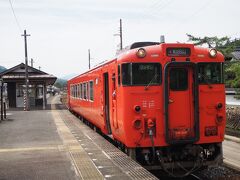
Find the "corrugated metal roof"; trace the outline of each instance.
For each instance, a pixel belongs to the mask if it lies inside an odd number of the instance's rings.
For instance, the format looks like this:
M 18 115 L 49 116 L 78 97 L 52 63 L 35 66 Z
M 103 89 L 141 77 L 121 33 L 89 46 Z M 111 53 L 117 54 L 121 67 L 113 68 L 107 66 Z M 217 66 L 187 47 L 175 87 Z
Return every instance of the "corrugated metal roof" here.
M 41 78 L 46 79 L 56 79 L 56 77 L 52 75 L 44 74 L 42 75 L 29 75 L 29 79 L 43 79 Z M 25 79 L 25 75 L 3 75 L 2 78 L 5 79 Z
M 234 51 L 236 52 L 232 52 L 231 55 L 232 55 L 234 59 L 239 60 L 240 60 L 240 51 Z

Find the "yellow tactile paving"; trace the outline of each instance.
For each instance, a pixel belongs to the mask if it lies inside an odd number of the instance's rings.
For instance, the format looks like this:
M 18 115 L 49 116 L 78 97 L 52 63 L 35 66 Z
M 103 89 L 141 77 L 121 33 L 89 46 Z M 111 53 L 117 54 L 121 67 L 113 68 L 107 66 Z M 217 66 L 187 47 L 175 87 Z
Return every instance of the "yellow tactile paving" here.
M 58 132 L 63 142 L 63 146 L 62 149 L 68 151 L 75 166 L 82 179 L 105 179 L 102 175 L 98 170 L 88 155 L 84 150 L 77 140 L 72 134 L 69 129 L 63 121 L 60 116 L 61 111 L 57 110 L 53 110 L 52 113 Z M 54 106 L 54 104 L 51 105 Z M 54 109 L 54 108 L 55 107 L 51 108 Z

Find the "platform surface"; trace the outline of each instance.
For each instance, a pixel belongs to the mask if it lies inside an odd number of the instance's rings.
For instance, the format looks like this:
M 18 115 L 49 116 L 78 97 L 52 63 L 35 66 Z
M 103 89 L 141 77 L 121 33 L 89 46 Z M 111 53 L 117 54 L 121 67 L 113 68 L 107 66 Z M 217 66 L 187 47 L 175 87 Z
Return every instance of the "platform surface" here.
M 234 138 L 233 141 L 229 140 L 224 139 L 226 140 L 223 143 L 223 149 L 224 163 L 230 167 L 238 171 L 240 171 L 240 144 L 238 140 L 237 142 Z
M 32 110 L 28 112 L 15 110 L 8 112 L 8 121 L 3 121 L 0 125 L 0 180 L 7 179 L 42 179 L 46 180 L 63 179 L 111 179 L 158 179 L 154 176 L 128 157 L 98 134 L 81 122 L 67 110 L 62 108 L 59 101 L 59 97 L 56 97 L 51 100 L 51 107 L 47 110 Z

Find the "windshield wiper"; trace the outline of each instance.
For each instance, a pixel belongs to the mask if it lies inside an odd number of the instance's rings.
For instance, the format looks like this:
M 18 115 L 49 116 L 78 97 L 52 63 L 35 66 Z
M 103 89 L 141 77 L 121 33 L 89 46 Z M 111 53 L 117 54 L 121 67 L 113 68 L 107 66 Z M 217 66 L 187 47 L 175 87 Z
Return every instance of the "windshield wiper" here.
M 158 76 L 157 72 L 154 76 L 147 85 L 148 86 L 145 86 L 144 90 L 147 90 L 150 85 Z

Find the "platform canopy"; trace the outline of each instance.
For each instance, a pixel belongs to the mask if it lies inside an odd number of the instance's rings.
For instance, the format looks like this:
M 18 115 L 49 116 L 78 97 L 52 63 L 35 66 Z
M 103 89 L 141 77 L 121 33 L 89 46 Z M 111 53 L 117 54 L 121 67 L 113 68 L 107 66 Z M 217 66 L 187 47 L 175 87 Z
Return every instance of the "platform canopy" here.
M 20 64 L 15 66 L 0 73 L 0 77 L 2 80 L 4 86 L 3 87 L 7 101 L 8 103 L 9 101 L 9 107 L 24 107 L 25 103 L 24 98 L 25 91 L 26 93 L 25 64 L 23 63 Z M 35 68 L 30 66 L 28 66 L 28 81 L 29 79 L 28 87 L 29 99 L 28 99 L 30 106 L 43 106 L 43 109 L 45 109 L 47 102 L 47 96 L 46 98 L 47 90 L 47 86 L 52 85 L 54 84 L 57 78 L 57 77 L 54 76 L 46 73 Z
M 6 70 L 1 73 L 0 72 L 0 77 L 2 78 L 4 82 L 21 82 L 25 81 L 25 65 L 26 64 L 22 63 L 18 65 Z M 30 85 L 32 83 L 44 82 L 46 86 L 47 85 L 53 85 L 55 82 L 57 78 L 57 77 L 54 76 L 46 73 L 30 66 L 28 66 L 28 73 L 29 81 Z

